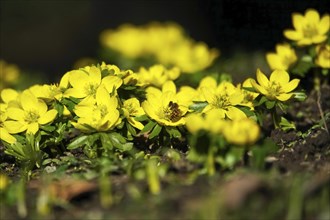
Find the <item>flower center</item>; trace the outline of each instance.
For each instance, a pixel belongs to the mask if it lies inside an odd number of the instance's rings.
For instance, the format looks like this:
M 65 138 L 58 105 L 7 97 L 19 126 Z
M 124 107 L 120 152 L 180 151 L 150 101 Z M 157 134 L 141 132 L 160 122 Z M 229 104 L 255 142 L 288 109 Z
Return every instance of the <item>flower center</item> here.
M 271 97 L 275 97 L 281 94 L 282 92 L 283 94 L 282 89 L 281 85 L 273 81 L 272 81 L 266 89 L 268 93 Z
M 163 109 L 164 117 L 167 121 L 168 120 L 172 122 L 176 122 L 179 121 L 182 115 L 181 110 L 180 112 L 179 105 L 177 103 L 170 101 L 167 107 Z
M 85 90 L 85 94 L 86 92 L 87 96 L 95 96 L 96 94 L 96 90 L 97 92 L 98 85 L 96 84 L 88 83 L 90 84 L 86 84 L 84 88 Z
M 221 109 L 225 109 L 232 104 L 230 103 L 228 95 L 218 95 L 214 97 L 214 100 L 211 104 L 215 107 Z
M 314 26 L 316 25 L 312 25 L 308 24 L 303 30 L 303 33 L 304 37 L 308 38 L 312 38 L 318 35 L 318 31 L 316 27 Z
M 38 122 L 38 120 L 40 117 L 38 113 L 35 111 L 32 110 L 28 111 L 25 115 L 25 119 L 24 117 L 25 122 L 27 122 L 29 124 L 36 122 Z

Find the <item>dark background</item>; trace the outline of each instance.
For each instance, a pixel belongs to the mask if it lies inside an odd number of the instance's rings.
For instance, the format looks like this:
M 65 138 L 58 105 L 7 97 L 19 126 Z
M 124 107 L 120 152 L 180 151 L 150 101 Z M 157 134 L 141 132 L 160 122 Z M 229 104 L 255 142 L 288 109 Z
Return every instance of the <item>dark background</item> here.
M 126 21 L 138 25 L 153 21 L 175 21 L 184 27 L 189 35 L 196 40 L 206 42 L 211 47 L 219 48 L 222 56 L 230 56 L 237 51 L 274 50 L 275 44 L 284 40 L 282 32 L 286 28 L 292 28 L 291 13 L 296 12 L 304 13 L 306 9 L 311 7 L 316 9 L 322 14 L 326 13 L 328 0 L 225 0 L 113 0 L 103 1 L 96 0 L 1 0 L 0 21 L 0 57 L 8 62 L 17 64 L 21 67 L 47 73 L 50 80 L 54 79 L 57 75 L 61 75 L 72 68 L 72 64 L 78 59 L 85 56 L 91 57 L 96 56 L 99 45 L 99 33 L 106 28 L 115 28 Z

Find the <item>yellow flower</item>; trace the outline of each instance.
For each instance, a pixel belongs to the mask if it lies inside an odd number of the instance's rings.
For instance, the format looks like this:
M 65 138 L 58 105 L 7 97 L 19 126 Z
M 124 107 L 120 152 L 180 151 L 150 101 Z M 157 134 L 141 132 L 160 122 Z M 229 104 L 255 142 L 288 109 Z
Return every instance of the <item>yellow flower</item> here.
M 11 144 L 16 142 L 16 138 L 10 134 L 9 133 L 4 123 L 7 119 L 7 115 L 6 110 L 7 106 L 5 104 L 1 103 L 0 106 L 0 139 L 6 142 Z
M 140 103 L 138 99 L 134 98 L 130 98 L 130 99 L 124 101 L 122 109 L 124 113 L 124 115 L 127 119 L 130 124 L 136 128 L 140 130 L 142 130 L 144 126 L 141 122 L 137 121 L 134 117 L 137 116 L 141 116 L 145 114 L 144 110 L 143 109 L 140 105 Z
M 106 131 L 111 130 L 121 122 L 119 111 L 117 109 L 118 101 L 116 96 L 110 96 L 108 92 L 104 86 L 100 86 L 97 90 L 95 99 L 85 99 L 75 106 L 74 112 L 79 117 L 77 122 L 72 122 L 73 126 L 83 132 Z
M 166 81 L 173 80 L 177 79 L 180 75 L 180 70 L 176 67 L 175 67 L 171 69 L 166 69 L 163 65 L 157 64 L 159 65 L 154 65 L 149 68 L 148 70 L 143 67 L 141 67 L 138 73 L 139 80 L 140 84 L 145 85 L 152 85 L 161 88 L 162 86 Z
M 285 30 L 284 33 L 285 37 L 291 40 L 296 41 L 298 45 L 303 46 L 321 43 L 327 39 L 327 32 L 329 31 L 330 23 L 330 17 L 327 13 L 321 19 L 319 14 L 316 10 L 312 9 L 307 9 L 304 15 L 297 13 L 293 13 L 292 18 L 293 25 L 296 30 Z
M 0 60 L 0 79 L 1 83 L 0 86 L 0 90 L 5 88 L 9 85 L 17 83 L 18 77 L 19 79 L 20 72 L 19 68 L 15 65 L 14 64 L 10 64 L 3 60 Z
M 179 46 L 174 49 L 169 56 L 174 60 L 169 63 L 176 65 L 185 73 L 194 73 L 204 69 L 210 66 L 213 62 L 219 55 L 218 50 L 214 49 L 209 49 L 205 43 L 201 42 L 196 43 L 192 41 L 187 41 L 187 43 L 183 43 Z
M 109 93 L 113 92 L 114 89 L 118 89 L 121 85 L 122 81 L 119 77 L 111 75 L 107 76 L 102 79 L 101 76 L 101 70 L 94 66 L 88 67 L 78 70 L 74 70 L 69 73 L 69 82 L 73 88 L 69 88 L 66 92 L 67 97 L 71 96 L 77 98 L 95 98 L 98 87 L 102 84 L 106 88 Z
M 255 80 L 251 79 L 250 81 L 253 87 L 260 93 L 264 95 L 270 100 L 274 100 L 285 101 L 289 100 L 292 96 L 294 94 L 290 93 L 290 92 L 294 90 L 298 85 L 300 80 L 298 79 L 294 79 L 290 81 L 290 79 L 289 75 L 286 71 L 282 70 L 277 70 L 273 71 L 269 79 L 258 69 L 256 74 L 257 80 L 259 84 L 257 84 Z
M 21 93 L 18 99 L 19 99 L 20 106 L 13 107 L 9 106 L 7 109 L 7 115 L 10 120 L 5 121 L 4 124 L 7 129 L 9 133 L 13 134 L 18 133 L 25 131 L 29 133 L 35 134 L 39 130 L 39 126 L 47 124 L 51 122 L 55 119 L 57 115 L 57 111 L 54 109 L 49 110 L 46 104 L 43 100 L 39 99 L 33 95 L 30 91 L 26 90 Z
M 186 120 L 186 124 L 185 125 L 189 132 L 193 134 L 197 133 L 198 131 L 203 130 L 210 132 L 213 134 L 222 134 L 225 123 L 225 119 L 221 118 L 221 113 L 219 109 L 214 109 L 212 110 L 201 114 L 193 113 L 187 116 L 185 120 Z
M 288 70 L 290 66 L 290 65 L 294 64 L 297 60 L 297 57 L 295 52 L 293 48 L 291 48 L 289 44 L 277 44 L 276 47 L 276 53 L 267 53 L 266 56 L 267 61 L 269 65 L 272 70 L 278 69 L 283 70 Z
M 147 91 L 147 100 L 142 103 L 142 106 L 145 112 L 148 116 L 156 121 L 160 124 L 166 126 L 177 126 L 184 125 L 185 121 L 183 117 L 186 113 L 188 109 L 187 106 L 181 105 L 181 103 L 177 96 L 175 84 L 171 81 L 167 81 L 163 86 L 162 91 L 156 88 L 152 87 L 147 88 L 146 93 Z
M 251 145 L 255 143 L 258 139 L 260 134 L 260 128 L 257 123 L 253 120 L 248 118 L 244 118 L 242 119 L 238 119 L 230 121 L 226 121 L 226 124 L 223 129 L 223 134 L 228 142 L 231 143 L 239 145 Z
M 200 88 L 208 104 L 203 110 L 203 113 L 213 109 L 219 109 L 219 117 L 223 118 L 227 117 L 231 119 L 238 118 L 246 117 L 245 113 L 236 107 L 241 104 L 244 98 L 244 96 L 241 91 L 237 88 L 230 82 L 221 82 L 218 86 L 214 78 L 208 78 L 209 85 L 204 85 Z
M 250 110 L 254 110 L 253 100 L 259 95 L 258 93 L 249 91 L 243 88 L 252 88 L 251 79 L 252 78 L 249 78 L 245 80 L 242 85 L 240 84 L 239 83 L 237 87 L 241 90 L 241 91 L 244 96 L 243 101 L 242 100 L 241 105 L 246 106 L 250 108 Z
M 330 68 L 330 45 L 320 45 L 316 47 L 317 57 L 315 61 L 316 65 L 317 65 L 323 68 Z

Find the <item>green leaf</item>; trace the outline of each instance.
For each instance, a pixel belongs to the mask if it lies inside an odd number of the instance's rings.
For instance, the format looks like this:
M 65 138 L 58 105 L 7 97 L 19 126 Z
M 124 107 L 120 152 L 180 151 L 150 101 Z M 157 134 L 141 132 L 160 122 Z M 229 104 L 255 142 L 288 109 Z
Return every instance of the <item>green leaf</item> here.
M 88 141 L 88 135 L 83 135 L 85 136 L 81 136 L 77 138 L 67 146 L 67 149 L 72 150 L 80 147 L 84 145 L 86 145 L 86 144 Z
M 149 119 L 147 115 L 144 115 L 140 116 L 135 116 L 134 119 L 141 122 L 141 121 L 145 121 Z
M 128 131 L 131 135 L 136 136 L 137 134 L 135 129 L 130 123 L 126 122 L 126 126 Z
M 294 92 L 293 95 L 294 93 L 294 98 L 300 101 L 304 101 L 307 97 L 307 95 L 303 92 Z
M 180 132 L 177 128 L 173 127 L 166 127 L 166 130 L 169 135 L 174 138 L 180 138 L 182 136 Z
M 291 129 L 296 130 L 296 126 L 295 125 L 293 122 L 289 122 L 286 118 L 282 117 L 281 116 L 281 120 L 279 124 L 282 130 L 286 131 L 291 130 Z
M 194 111 L 197 112 L 201 112 L 208 104 L 207 102 L 203 101 L 194 101 L 192 105 L 189 106 L 189 109 Z
M 105 133 L 100 133 L 100 137 L 101 143 L 103 148 L 106 149 L 110 150 L 113 149 L 113 145 L 110 137 L 109 134 Z
M 151 131 L 155 126 L 157 123 L 153 121 L 149 121 L 144 127 L 141 131 L 140 133 L 147 133 Z
M 148 138 L 151 139 L 152 139 L 157 136 L 158 136 L 162 129 L 162 128 L 163 127 L 158 124 L 156 124 L 156 125 L 153 129 Z
M 276 102 L 274 101 L 266 101 L 265 104 L 267 109 L 271 109 L 274 108 Z
M 312 57 L 306 55 L 302 57 L 292 69 L 291 72 L 294 74 L 304 77 L 309 70 L 314 66 L 313 62 Z
M 54 126 L 48 125 L 44 125 L 40 127 L 41 129 L 48 132 L 52 132 L 55 131 L 56 127 Z

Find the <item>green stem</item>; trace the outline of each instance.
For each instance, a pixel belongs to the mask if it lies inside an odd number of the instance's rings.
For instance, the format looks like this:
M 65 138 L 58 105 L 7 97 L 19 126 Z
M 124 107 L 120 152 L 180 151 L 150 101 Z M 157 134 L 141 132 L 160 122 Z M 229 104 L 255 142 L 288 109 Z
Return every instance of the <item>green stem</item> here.
M 148 160 L 147 161 L 146 167 L 147 179 L 148 183 L 150 192 L 153 194 L 158 194 L 160 191 L 160 182 L 158 173 L 157 160 L 155 159 L 150 159 Z

